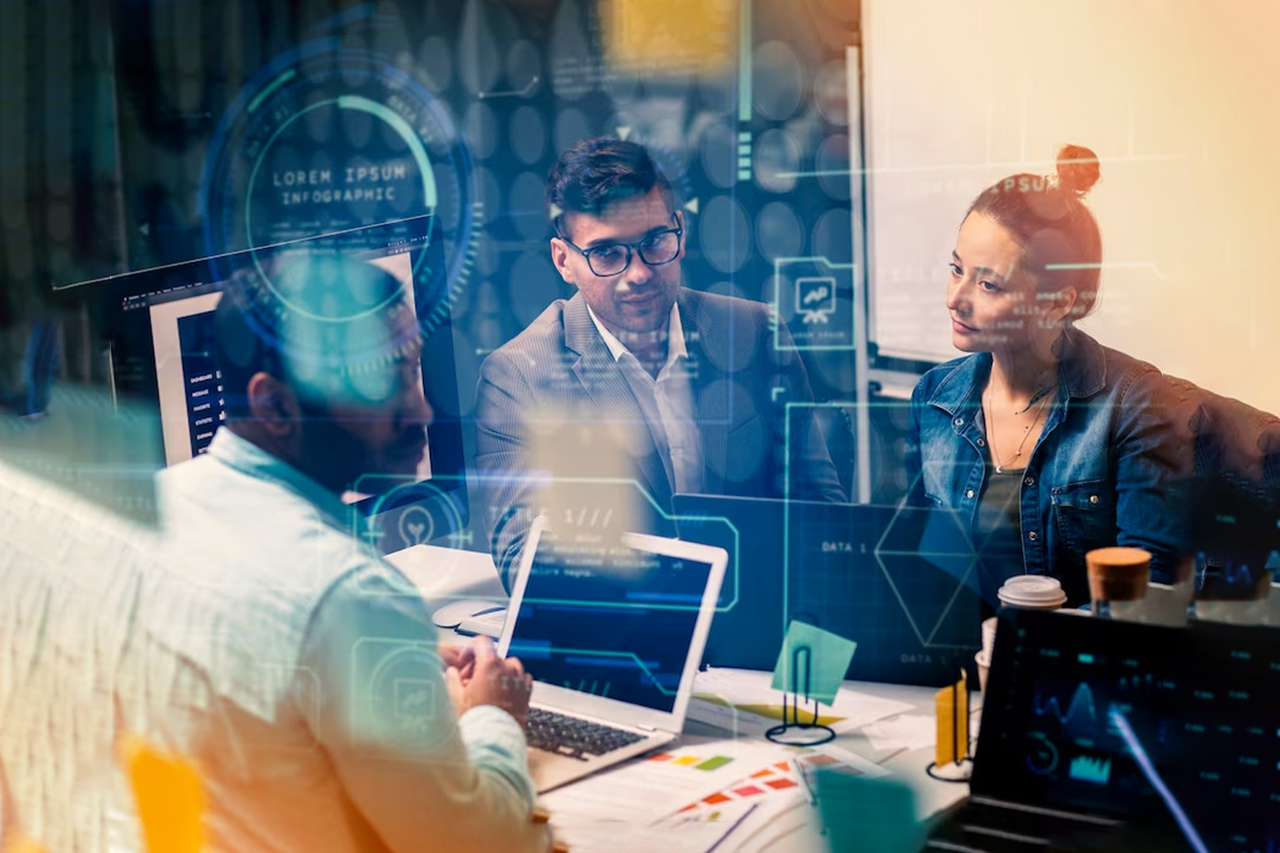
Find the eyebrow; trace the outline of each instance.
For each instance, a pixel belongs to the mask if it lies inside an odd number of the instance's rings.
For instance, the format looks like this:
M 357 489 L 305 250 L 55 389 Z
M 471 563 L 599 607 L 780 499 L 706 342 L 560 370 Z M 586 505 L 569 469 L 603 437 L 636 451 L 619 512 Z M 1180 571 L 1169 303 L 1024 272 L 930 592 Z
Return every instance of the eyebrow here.
M 1007 277 L 1002 274 L 993 268 L 979 266 L 974 268 L 975 274 L 986 275 L 993 277 L 1001 281 L 1002 283 L 1007 281 Z M 952 259 L 959 265 L 963 267 L 963 261 L 956 251 L 953 250 L 951 254 Z
M 670 223 L 659 226 L 655 226 L 647 231 L 637 240 L 631 242 L 642 242 L 646 239 L 659 233 L 666 231 L 673 230 L 677 227 L 673 224 Z M 606 246 L 619 245 L 625 242 L 614 239 L 598 239 L 580 248 L 587 250 Z

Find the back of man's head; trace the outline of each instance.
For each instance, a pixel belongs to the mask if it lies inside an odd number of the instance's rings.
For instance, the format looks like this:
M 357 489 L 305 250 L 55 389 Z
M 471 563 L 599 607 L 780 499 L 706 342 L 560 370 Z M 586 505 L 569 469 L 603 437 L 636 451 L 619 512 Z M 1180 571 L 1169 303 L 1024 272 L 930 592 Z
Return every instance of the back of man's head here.
M 549 215 L 558 234 L 565 236 L 565 215 L 576 213 L 599 216 L 612 204 L 633 196 L 647 194 L 656 187 L 670 209 L 675 210 L 672 187 L 643 145 L 610 137 L 590 137 L 578 141 L 566 149 L 547 174 L 546 199 Z
M 250 417 L 247 389 L 254 374 L 264 372 L 290 386 L 302 404 L 320 407 L 336 403 L 377 402 L 378 372 L 391 364 L 398 349 L 416 344 L 417 327 L 402 316 L 412 312 L 410 288 L 395 276 L 377 265 L 332 252 L 308 251 L 269 257 L 233 273 L 215 314 L 214 356 L 221 371 L 228 417 L 233 420 Z

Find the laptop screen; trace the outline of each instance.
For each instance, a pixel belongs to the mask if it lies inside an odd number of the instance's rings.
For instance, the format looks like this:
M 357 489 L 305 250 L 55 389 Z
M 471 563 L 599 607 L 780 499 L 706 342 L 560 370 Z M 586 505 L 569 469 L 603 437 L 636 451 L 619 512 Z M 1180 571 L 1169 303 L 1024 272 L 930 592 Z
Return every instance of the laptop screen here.
M 637 550 L 618 544 L 585 544 L 547 531 L 540 536 L 507 653 L 520 658 L 526 670 L 538 681 L 665 712 L 672 713 L 712 569 L 712 564 Z
M 1205 624 L 1182 630 L 1024 610 L 1006 613 L 999 629 L 972 786 L 974 794 L 1050 807 L 1121 817 L 1168 819 L 1175 801 L 1211 850 L 1280 850 L 1280 720 L 1272 698 L 1280 694 L 1280 632 L 1268 628 Z M 1126 719 L 1142 755 L 1127 746 L 1114 714 Z M 1148 779 L 1156 775 L 1169 790 L 1165 798 Z

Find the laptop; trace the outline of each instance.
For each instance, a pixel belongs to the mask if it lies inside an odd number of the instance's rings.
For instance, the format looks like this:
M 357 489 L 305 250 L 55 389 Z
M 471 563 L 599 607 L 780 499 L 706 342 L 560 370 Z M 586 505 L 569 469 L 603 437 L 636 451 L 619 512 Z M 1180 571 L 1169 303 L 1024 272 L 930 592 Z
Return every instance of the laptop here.
M 680 735 L 725 571 L 727 555 L 721 548 L 639 534 L 623 534 L 619 540 L 570 525 L 566 531 L 552 529 L 542 517 L 534 522 L 522 553 L 499 646 L 499 654 L 517 656 L 534 679 L 527 730 L 531 772 L 541 793 L 676 740 Z
M 731 557 L 705 658 L 713 666 L 773 670 L 788 622 L 796 618 L 857 642 L 857 649 L 846 676 L 850 679 L 935 686 L 953 683 L 980 646 L 981 611 L 974 551 L 961 519 L 944 509 L 808 502 L 753 498 L 679 494 L 673 499 L 680 538 L 724 548 Z
M 1280 851 L 1280 727 L 1272 699 L 1280 690 L 1280 633 L 1270 628 L 1199 623 L 1187 628 L 1172 628 L 1035 611 L 1008 610 L 999 623 L 968 800 L 943 815 L 930 834 L 925 850 L 978 851 L 1069 850 L 1126 851 Z

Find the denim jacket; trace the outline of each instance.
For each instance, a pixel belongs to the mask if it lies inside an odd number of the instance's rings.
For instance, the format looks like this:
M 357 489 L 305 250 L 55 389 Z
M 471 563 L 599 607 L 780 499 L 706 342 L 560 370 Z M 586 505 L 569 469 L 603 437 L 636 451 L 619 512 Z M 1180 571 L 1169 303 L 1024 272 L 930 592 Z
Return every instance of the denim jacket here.
M 1152 580 L 1169 582 L 1185 550 L 1185 529 L 1174 486 L 1187 480 L 1191 463 L 1190 435 L 1173 414 L 1174 400 L 1163 375 L 1153 366 L 1106 347 L 1077 329 L 1066 330 L 1056 396 L 1047 410 L 1043 431 L 1030 454 L 1020 487 L 1021 543 L 1025 572 L 1059 578 L 1073 606 L 1089 600 L 1085 554 L 1095 548 L 1117 545 L 1140 547 L 1152 553 Z M 988 449 L 981 399 L 992 361 L 990 354 L 982 353 L 956 359 L 928 371 L 913 391 L 907 463 L 911 486 L 908 503 L 956 510 L 976 537 L 979 502 L 986 484 Z

